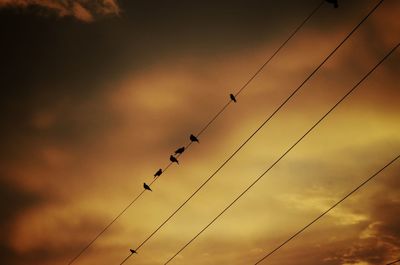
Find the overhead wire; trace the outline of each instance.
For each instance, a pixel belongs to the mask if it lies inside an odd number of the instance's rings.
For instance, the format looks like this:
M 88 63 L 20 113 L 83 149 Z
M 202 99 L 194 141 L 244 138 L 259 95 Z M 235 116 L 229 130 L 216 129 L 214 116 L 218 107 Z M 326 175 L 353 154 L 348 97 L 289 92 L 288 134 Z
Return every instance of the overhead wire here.
M 328 213 L 353 194 L 356 192 L 382 172 L 382 171 L 388 167 L 397 160 L 400 156 L 399 154 L 398 156 L 393 159 L 388 163 L 376 172 L 371 176 L 365 180 L 363 182 L 350 192 L 329 208 L 313 220 L 290 237 L 281 244 L 271 251 L 266 255 L 256 262 L 254 265 L 256 265 L 264 261 L 292 240 L 311 226 Z M 400 261 L 400 260 L 396 261 L 388 264 L 386 265 L 394 264 Z
M 240 93 L 248 87 L 248 86 L 259 74 L 286 45 L 297 33 L 311 18 L 322 6 L 326 0 L 322 0 L 312 11 L 299 25 L 282 44 L 275 51 L 257 70 L 244 84 L 233 96 L 238 97 Z M 232 102 L 232 100 L 230 100 L 223 106 L 219 112 L 211 119 L 197 135 L 198 136 L 200 136 L 209 126 L 212 122 L 218 118 Z
M 324 4 L 325 0 L 322 0 L 312 11 L 290 35 L 278 48 L 267 60 L 250 78 L 235 94 L 235 98 L 242 92 L 269 63 L 286 45 L 306 23 L 321 7 Z M 72 264 L 88 249 L 96 242 L 98 238 L 103 235 L 129 208 L 144 194 L 145 190 L 144 188 L 140 193 L 129 202 L 126 207 L 121 210 L 95 237 L 83 248 L 80 251 L 73 259 L 69 261 L 68 265 Z M 198 137 L 206 131 L 209 127 L 227 108 L 232 102 L 232 100 L 229 100 L 211 119 L 195 136 Z M 161 170 L 163 175 L 173 163 L 171 162 Z M 160 176 L 153 179 L 148 185 L 150 187 L 158 180 Z M 186 150 L 191 146 L 193 142 L 191 141 L 183 148 Z M 177 154 L 177 158 L 181 156 L 181 154 Z
M 386 264 L 386 265 L 390 265 L 395 264 L 400 262 L 400 259 L 397 260 Z
M 332 51 L 317 67 L 287 98 L 281 104 L 254 132 L 231 154 L 217 169 L 217 170 L 212 173 L 209 178 L 204 181 L 179 207 L 157 227 L 135 250 L 136 252 L 149 240 L 175 215 L 214 177 L 245 145 L 275 116 L 275 114 L 279 112 L 286 104 L 311 78 L 333 55 L 352 35 L 364 22 L 382 3 L 385 0 L 380 0 L 368 14 L 354 27 L 351 31 Z M 120 264 L 121 265 L 125 263 L 134 253 L 130 253 Z M 309 16 L 307 19 L 311 18 Z M 315 13 L 315 9 L 313 12 Z
M 289 148 L 265 171 L 229 204 L 213 219 L 181 248 L 168 260 L 163 264 L 165 265 L 170 262 L 188 246 L 199 236 L 206 230 L 230 208 L 244 195 L 273 168 L 296 146 L 310 133 L 334 110 L 351 94 L 358 88 L 361 83 L 395 51 L 399 46 L 400 44 L 398 44 L 382 59 L 354 86 L 327 112 L 303 135 Z

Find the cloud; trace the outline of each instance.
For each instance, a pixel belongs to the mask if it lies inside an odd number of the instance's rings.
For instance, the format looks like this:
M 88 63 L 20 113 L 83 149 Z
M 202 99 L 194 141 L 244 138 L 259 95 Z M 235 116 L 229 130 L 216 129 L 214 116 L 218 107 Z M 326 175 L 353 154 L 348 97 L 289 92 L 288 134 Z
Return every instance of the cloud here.
M 15 250 L 11 245 L 11 241 L 13 234 L 13 225 L 16 220 L 25 212 L 30 209 L 37 206 L 37 205 L 42 204 L 44 199 L 43 196 L 30 192 L 23 190 L 19 187 L 7 182 L 0 178 L 0 210 L 1 208 L 0 217 L 0 259 L 8 264 L 14 264 L 9 261 L 17 259 L 17 254 Z
M 151 173 L 166 162 L 170 151 L 187 141 L 188 134 L 201 128 L 228 98 L 229 92 L 233 91 L 280 45 L 281 39 L 257 39 L 238 30 L 215 38 L 214 31 L 193 31 L 195 36 L 190 40 L 176 28 L 183 17 L 174 16 L 169 20 L 155 16 L 164 26 L 141 21 L 124 6 L 124 11 L 141 24 L 127 28 L 98 26 L 95 34 L 82 34 L 81 30 L 34 33 L 33 37 L 23 32 L 28 40 L 10 50 L 10 63 L 19 58 L 10 69 L 10 97 L 3 97 L 4 114 L 2 164 L 11 174 L 6 178 L 49 199 L 45 205 L 35 205 L 35 197 L 26 200 L 29 207 L 12 219 L 12 244 L 0 245 L 0 256 L 9 253 L 4 263 L 9 265 L 64 264 L 98 233 L 131 197 L 141 191 L 142 182 L 154 179 Z M 363 86 L 300 145 L 233 208 L 179 257 L 177 264 L 249 264 L 284 240 L 292 232 L 325 209 L 375 166 L 399 145 L 396 99 L 398 95 L 396 74 L 389 82 L 380 68 Z M 219 118 L 202 137 L 201 144 L 193 146 L 182 158 L 182 164 L 163 175 L 152 194 L 147 194 L 86 252 L 79 264 L 115 264 L 128 254 L 128 248 L 138 245 L 260 124 L 345 35 L 352 26 L 346 19 L 347 27 L 321 31 L 305 29 L 261 74 L 233 106 Z M 306 88 L 243 149 L 236 159 L 227 165 L 193 201 L 152 239 L 135 259 L 136 264 L 153 264 L 163 262 L 219 212 L 314 122 L 373 64 L 369 45 L 374 39 L 352 38 L 352 43 L 343 47 Z M 391 256 L 390 238 L 395 236 L 395 222 L 389 223 L 383 214 L 395 213 L 397 208 L 380 206 L 381 213 L 375 215 L 373 206 L 362 197 L 349 207 L 339 207 L 306 233 L 283 249 L 286 253 L 273 256 L 283 261 L 275 264 L 308 264 L 343 265 L 347 263 L 370 265 L 374 258 L 366 256 L 371 249 L 385 251 L 385 257 Z M 107 13 L 108 9 L 96 8 L 82 1 L 75 1 L 68 12 L 76 12 L 69 18 L 89 21 Z M 247 43 L 229 44 L 236 34 L 249 39 Z M 392 178 L 384 194 L 398 186 L 398 178 Z M 2 199 L 6 211 L 12 202 L 25 196 Z M 385 248 L 381 248 L 382 241 L 375 238 L 385 230 Z M 26 10 L 45 10 L 59 14 L 58 9 L 45 9 L 37 6 Z M 152 29 L 151 34 L 139 34 L 138 28 Z M 225 50 L 220 42 L 226 37 L 229 48 Z M 370 185 L 359 196 L 365 196 L 374 185 Z M 45 41 L 35 34 L 51 37 Z M 172 13 L 158 11 L 161 17 Z M 65 39 L 75 40 L 62 46 Z M 46 52 L 53 45 L 60 48 Z M 174 45 L 164 35 L 170 35 Z M 332 259 L 320 263 L 326 256 Z M 213 21 L 220 26 L 222 19 Z M 6 188 L 14 193 L 15 187 Z
M 79 21 L 88 22 L 86 23 L 93 22 L 97 18 L 103 16 L 114 16 L 120 14 L 120 9 L 118 3 L 114 0 L 67 0 L 63 1 L 51 0 L 0 0 L 0 8 L 5 7 L 17 7 L 21 8 L 38 7 L 56 15 L 59 17 L 73 17 Z
M 2 209 L 0 215 L 0 224 L 2 228 L 6 227 L 23 211 L 36 205 L 42 201 L 42 198 L 39 196 L 25 191 L 20 188 L 5 181 L 0 178 L 0 208 Z M 9 229 L 1 230 L 2 234 L 7 234 Z M 8 203 L 12 201 L 12 204 Z
M 370 221 L 366 223 L 365 228 L 360 230 L 358 237 L 358 240 L 349 240 L 346 244 L 350 247 L 343 251 L 338 251 L 335 256 L 331 256 L 326 260 L 335 260 L 339 262 L 338 264 L 355 265 L 363 264 L 372 265 L 382 264 L 382 260 L 388 262 L 396 258 L 400 249 L 397 242 L 400 240 L 400 231 L 398 227 L 400 220 L 398 213 L 400 209 L 400 204 L 398 201 L 386 198 L 379 202 L 375 202 L 371 211 L 371 217 Z

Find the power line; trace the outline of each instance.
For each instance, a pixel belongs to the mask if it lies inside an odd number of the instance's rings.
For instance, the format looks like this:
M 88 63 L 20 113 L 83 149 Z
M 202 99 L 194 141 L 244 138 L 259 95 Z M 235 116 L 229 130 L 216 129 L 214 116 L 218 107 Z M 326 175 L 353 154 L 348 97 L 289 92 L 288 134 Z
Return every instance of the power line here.
M 236 98 L 255 78 L 284 47 L 296 34 L 304 25 L 320 8 L 323 4 L 325 0 L 323 0 L 306 18 L 291 34 L 267 60 L 235 94 Z M 133 200 L 129 202 L 127 206 L 102 230 L 67 264 L 70 265 L 73 263 L 89 248 L 94 244 L 97 239 L 111 227 L 131 206 L 144 194 L 145 190 L 142 190 Z M 209 127 L 227 108 L 232 102 L 230 99 L 216 114 L 196 135 L 197 138 L 206 131 Z M 172 162 L 162 169 L 162 173 L 164 174 L 172 164 Z M 157 181 L 159 177 L 157 177 L 150 182 L 149 184 L 150 188 L 152 184 Z M 191 146 L 192 142 L 189 142 L 185 147 L 186 150 Z M 182 154 L 178 154 L 177 157 L 178 157 Z
M 213 178 L 243 147 L 270 121 L 275 114 L 279 112 L 282 107 L 294 96 L 325 63 L 347 40 L 361 25 L 378 7 L 384 0 L 381 0 L 363 19 L 344 39 L 320 64 L 289 96 L 285 100 L 247 139 L 222 163 L 215 172 L 193 192 L 168 218 L 166 218 L 146 239 L 134 250 L 137 251 L 151 238 L 176 214 Z M 130 253 L 120 264 L 121 265 L 125 263 L 134 253 Z M 315 10 L 312 12 L 315 13 Z M 310 17 L 306 18 L 309 19 Z
M 397 49 L 400 44 L 398 44 L 381 60 L 353 87 L 327 112 L 304 134 L 289 148 L 285 152 L 265 171 L 241 193 L 228 205 L 210 222 L 202 229 L 177 252 L 166 262 L 163 264 L 166 265 L 171 261 L 189 245 L 209 227 L 227 211 L 231 207 L 261 179 L 266 174 L 280 161 L 315 128 L 343 101 L 355 90 L 356 90 L 363 81 L 380 65 Z
M 341 203 L 361 188 L 369 182 L 374 178 L 381 172 L 386 168 L 396 161 L 400 156 L 399 154 L 397 157 L 396 157 L 383 167 L 380 169 L 370 177 L 364 181 L 358 186 L 345 196 L 320 215 L 301 229 L 273 250 L 271 251 L 261 259 L 255 263 L 255 265 L 259 264 L 281 248 L 288 243 L 297 236 L 316 222 Z M 400 260 L 396 261 L 388 264 L 386 265 L 394 264 L 400 261 Z
M 296 34 L 311 18 L 321 7 L 324 4 L 325 0 L 322 0 L 313 10 L 291 34 L 280 46 L 260 67 L 244 84 L 235 94 L 236 98 L 242 91 L 248 87 L 248 86 L 258 75 L 270 62 L 286 45 Z M 198 134 L 197 136 L 201 135 L 218 116 L 223 113 L 228 106 L 233 102 L 231 100 L 223 106 L 223 107 Z
M 124 209 L 107 225 L 104 229 L 97 234 L 95 238 L 90 241 L 72 260 L 68 263 L 69 265 L 73 263 L 90 247 L 103 233 L 107 231 L 109 227 L 111 227 L 114 223 L 115 222 L 136 202 L 136 200 L 140 198 L 145 191 L 146 190 L 142 190 Z
M 70 265 L 74 263 L 80 256 L 96 242 L 99 237 L 103 234 L 121 217 L 145 192 L 144 188 L 132 201 L 130 201 L 128 205 L 120 212 L 119 212 L 117 216 L 112 219 L 110 223 L 106 226 L 83 248 L 80 251 L 73 259 L 69 261 L 68 265 Z M 172 164 L 172 162 L 171 161 L 162 171 L 164 174 Z M 158 178 L 158 177 L 153 179 L 151 183 L 148 185 L 151 186 Z

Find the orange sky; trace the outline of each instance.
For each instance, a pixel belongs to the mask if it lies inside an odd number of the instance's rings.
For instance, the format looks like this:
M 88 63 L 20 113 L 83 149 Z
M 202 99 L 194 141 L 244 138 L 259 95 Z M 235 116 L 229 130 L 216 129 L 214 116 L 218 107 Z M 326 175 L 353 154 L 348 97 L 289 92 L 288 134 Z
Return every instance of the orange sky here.
M 4 139 L 1 170 L 3 219 L 1 232 L 3 261 L 8 265 L 64 265 L 117 214 L 141 190 L 143 182 L 151 182 L 154 172 L 167 164 L 170 153 L 188 142 L 188 135 L 198 132 L 228 99 L 229 93 L 235 92 L 275 50 L 318 1 L 309 1 L 305 10 L 289 20 L 287 27 L 270 29 L 273 37 L 247 42 L 240 36 L 241 45 L 227 48 L 225 53 L 207 46 L 204 50 L 176 49 L 172 55 L 159 54 L 159 59 L 152 63 L 135 66 L 135 58 L 127 51 L 116 59 L 124 70 L 119 75 L 95 74 L 93 86 L 74 95 L 66 90 L 56 90 L 73 75 L 67 71 L 58 79 L 27 79 L 32 87 L 32 101 L 38 94 L 45 103 L 35 102 L 24 121 L 18 120 L 18 106 L 9 113 L 20 132 L 12 134 L 12 125 L 3 125 L 9 136 Z M 314 218 L 399 154 L 400 146 L 400 60 L 400 50 L 396 52 L 380 67 L 318 127 L 231 209 L 177 257 L 171 264 L 211 265 L 216 264 L 253 264 L 266 253 Z M 316 15 L 265 69 L 224 113 L 180 159 L 180 166 L 173 165 L 154 185 L 152 193 L 146 192 L 75 264 L 102 265 L 118 264 L 192 193 L 261 123 L 309 74 L 364 16 L 377 1 L 356 1 L 350 4 L 344 3 L 336 10 L 325 4 Z M 304 87 L 189 204 L 185 207 L 125 264 L 162 264 L 213 218 L 265 170 L 380 60 L 400 39 L 400 1 L 387 0 Z M 400 161 L 391 166 L 365 187 L 300 236 L 262 264 L 379 265 L 400 257 L 400 214 L 399 173 Z M 130 13 L 121 5 L 122 15 L 111 20 L 124 20 Z M 59 24 L 46 16 L 37 18 Z M 107 28 L 106 20 L 96 22 Z M 41 87 L 50 93 L 43 97 Z M 152 50 L 152 56 L 158 57 L 157 50 Z M 79 65 L 80 57 L 73 59 Z

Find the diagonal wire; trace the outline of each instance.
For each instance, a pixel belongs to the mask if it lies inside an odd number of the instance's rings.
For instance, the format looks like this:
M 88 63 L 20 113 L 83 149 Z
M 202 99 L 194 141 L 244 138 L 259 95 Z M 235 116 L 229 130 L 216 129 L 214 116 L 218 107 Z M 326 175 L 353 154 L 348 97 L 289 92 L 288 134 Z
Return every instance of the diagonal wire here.
M 304 25 L 320 8 L 323 5 L 324 1 L 321 1 L 319 4 L 306 18 L 291 34 L 267 60 L 251 77 L 235 94 L 236 98 L 252 81 L 286 45 L 296 34 Z M 76 261 L 91 245 L 114 224 L 130 207 L 144 194 L 145 190 L 143 190 L 131 201 L 130 201 L 126 207 L 122 209 L 122 211 L 102 230 L 67 264 L 70 265 Z M 227 108 L 232 102 L 230 99 L 216 114 L 195 136 L 198 137 L 205 132 L 208 128 Z M 167 171 L 172 164 L 172 162 L 162 169 L 163 174 Z M 153 183 L 157 181 L 159 177 L 157 177 L 150 182 L 148 186 L 152 186 Z M 185 147 L 186 150 L 191 146 L 192 142 L 189 142 Z M 177 157 L 178 158 L 182 154 L 178 154 Z
M 277 164 L 297 145 L 311 132 L 337 107 L 355 90 L 356 90 L 363 81 L 379 66 L 398 48 L 400 44 L 398 44 L 381 60 L 354 86 L 327 112 L 303 135 L 289 148 L 285 152 L 265 171 L 241 193 L 228 205 L 211 221 L 202 229 L 178 251 L 167 261 L 163 264 L 166 265 L 171 261 L 179 254 L 188 246 L 209 227 L 227 211 L 231 207 L 245 194 L 260 180 Z
M 325 0 L 322 0 L 312 11 L 301 23 L 279 47 L 259 68 L 244 84 L 235 94 L 234 94 L 237 98 L 241 92 L 248 87 L 248 86 L 259 74 L 270 62 L 286 45 L 296 34 L 311 18 L 321 7 L 324 4 Z M 204 127 L 197 135 L 198 136 L 199 136 L 218 118 L 232 102 L 230 99 L 222 108 Z
M 392 262 L 391 262 L 385 265 L 390 265 L 400 262 L 400 259 L 397 260 Z
M 283 106 L 305 85 L 311 78 L 332 56 L 350 37 L 362 24 L 382 3 L 385 0 L 380 0 L 376 5 L 355 27 L 344 39 L 319 65 L 288 97 L 249 137 L 228 157 L 228 159 L 223 162 L 216 171 L 187 198 L 171 215 L 160 224 L 160 226 L 151 233 L 134 251 L 137 251 L 152 237 L 177 213 L 215 176 L 245 145 L 262 129 L 264 125 L 268 123 Z M 130 253 L 126 259 L 120 263 L 120 265 L 124 264 L 134 253 Z
M 260 263 L 265 260 L 288 243 L 297 236 L 316 222 L 332 210 L 349 197 L 369 182 L 385 169 L 397 160 L 400 156 L 399 154 L 397 157 L 396 157 L 363 182 L 349 193 L 337 202 L 324 212 L 312 221 L 298 231 L 285 241 L 254 264 L 255 265 L 259 264 Z M 400 261 L 400 260 L 396 261 L 388 264 L 386 265 L 394 264 Z
M 106 232 L 123 214 L 141 197 L 145 192 L 144 188 L 133 200 L 129 202 L 129 204 L 118 213 L 118 215 L 113 218 L 110 223 L 107 224 L 90 242 L 83 248 L 80 251 L 73 259 L 69 261 L 68 265 L 70 265 L 74 263 L 80 256 L 96 242 L 98 238 Z M 163 174 L 172 165 L 172 161 L 163 170 Z M 156 178 L 152 180 L 152 182 L 148 185 L 150 186 L 159 178 Z

